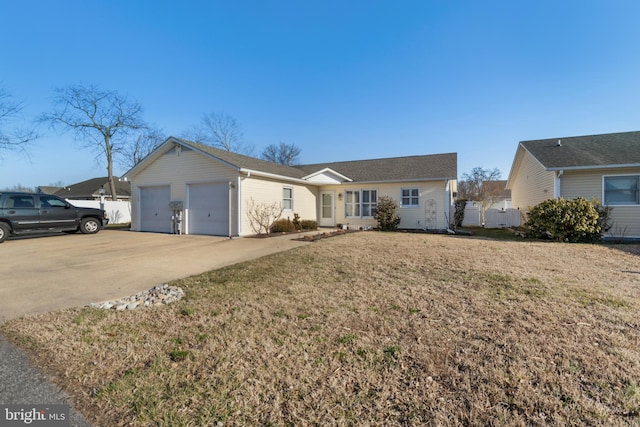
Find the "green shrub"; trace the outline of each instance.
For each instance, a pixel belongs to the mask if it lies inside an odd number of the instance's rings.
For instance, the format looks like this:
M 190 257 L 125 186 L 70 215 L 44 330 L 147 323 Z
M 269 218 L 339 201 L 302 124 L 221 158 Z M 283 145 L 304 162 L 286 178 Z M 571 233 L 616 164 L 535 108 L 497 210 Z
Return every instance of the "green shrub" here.
M 529 211 L 527 221 L 524 225 L 527 236 L 535 238 L 548 238 L 559 241 L 570 242 L 595 242 L 602 239 L 602 229 L 599 220 L 600 216 L 594 204 L 583 198 L 569 199 L 559 198 L 557 199 L 549 199 L 537 205 Z
M 301 229 L 304 230 L 316 230 L 318 227 L 317 221 L 313 220 L 302 220 L 300 221 Z
M 297 230 L 296 229 L 293 223 L 290 219 L 286 218 L 286 219 L 283 218 L 278 220 L 273 223 L 270 230 L 272 233 L 287 232 L 294 232 Z
M 378 224 L 378 229 L 385 231 L 389 231 L 397 229 L 401 219 L 397 213 L 398 207 L 397 203 L 391 197 L 385 196 L 381 196 L 378 200 L 374 217 Z

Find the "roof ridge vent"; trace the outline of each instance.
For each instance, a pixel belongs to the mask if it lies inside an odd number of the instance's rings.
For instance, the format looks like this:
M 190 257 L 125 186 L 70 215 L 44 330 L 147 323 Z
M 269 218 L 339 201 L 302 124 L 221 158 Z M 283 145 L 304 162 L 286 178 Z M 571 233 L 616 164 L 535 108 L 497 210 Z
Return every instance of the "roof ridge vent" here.
M 561 139 L 558 139 L 557 143 L 556 144 L 557 148 L 558 147 L 562 146 L 562 142 Z

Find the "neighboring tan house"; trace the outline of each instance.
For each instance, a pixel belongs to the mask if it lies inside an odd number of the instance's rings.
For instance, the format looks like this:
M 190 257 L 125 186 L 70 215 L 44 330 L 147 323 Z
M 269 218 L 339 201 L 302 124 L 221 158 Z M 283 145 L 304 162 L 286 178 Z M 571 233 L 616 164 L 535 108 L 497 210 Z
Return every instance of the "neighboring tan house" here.
M 590 200 L 594 199 L 612 208 L 611 215 L 613 225 L 610 232 L 618 237 L 640 238 L 640 131 L 609 134 L 558 138 L 520 142 L 513 163 L 506 188 L 511 190 L 513 208 L 519 208 L 524 214 L 532 207 L 547 199 L 562 197 L 568 199 L 582 197 Z
M 284 166 L 258 159 L 171 137 L 123 176 L 132 185 L 132 219 L 131 230 L 174 233 L 172 218 L 182 217 L 181 232 L 188 234 L 201 234 L 231 236 L 243 236 L 255 234 L 247 214 L 250 205 L 267 205 L 275 203 L 284 208 L 283 217 L 292 219 L 295 212 L 303 219 L 315 219 L 320 227 L 335 227 L 339 225 L 368 228 L 377 226 L 373 216 L 378 198 L 384 195 L 391 197 L 399 203 L 400 227 L 410 229 L 448 229 L 450 215 L 449 211 L 455 189 L 457 172 L 457 157 L 455 153 L 292 166 Z
M 99 177 L 66 186 L 58 190 L 52 194 L 71 200 L 100 200 L 101 193 L 100 190 L 104 190 L 104 195 L 106 199 L 111 200 L 111 192 L 108 183 L 108 177 Z M 113 178 L 116 183 L 117 200 L 124 201 L 130 200 L 131 196 L 131 187 L 130 183 L 119 180 L 119 177 L 115 176 Z

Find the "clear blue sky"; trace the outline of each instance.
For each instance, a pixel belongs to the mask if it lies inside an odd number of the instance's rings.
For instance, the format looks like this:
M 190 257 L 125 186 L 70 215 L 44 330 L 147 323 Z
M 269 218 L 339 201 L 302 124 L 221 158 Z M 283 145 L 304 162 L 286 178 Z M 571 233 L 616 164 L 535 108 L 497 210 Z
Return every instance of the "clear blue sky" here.
M 51 109 L 51 89 L 77 83 L 92 84 L 122 93 L 144 105 L 144 118 L 170 135 L 177 135 L 196 124 L 204 113 L 223 112 L 235 117 L 242 125 L 246 140 L 260 152 L 266 145 L 283 141 L 301 147 L 303 163 L 457 152 L 459 176 L 477 166 L 500 169 L 506 180 L 519 140 L 640 130 L 640 1 L 566 1 L 454 1 L 450 0 L 390 1 L 240 1 L 0 0 L 0 83 L 25 105 L 25 121 Z M 0 166 L 0 186 L 68 184 L 106 174 L 105 163 L 96 163 L 96 153 L 79 147 L 72 136 L 41 129 L 43 136 L 30 147 L 30 158 L 4 151 Z

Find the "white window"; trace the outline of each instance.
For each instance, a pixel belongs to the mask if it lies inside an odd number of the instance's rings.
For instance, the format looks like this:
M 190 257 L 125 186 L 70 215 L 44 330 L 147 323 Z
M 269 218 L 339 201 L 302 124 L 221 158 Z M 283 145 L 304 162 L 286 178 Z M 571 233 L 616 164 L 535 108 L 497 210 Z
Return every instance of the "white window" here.
M 401 207 L 419 207 L 419 188 L 402 188 L 401 191 Z
M 289 187 L 284 187 L 283 190 L 283 209 L 286 210 L 293 210 L 293 188 Z
M 629 205 L 640 204 L 640 175 L 624 175 L 620 176 L 604 176 L 604 205 Z
M 377 206 L 377 190 L 362 190 L 362 217 L 373 217 L 375 213 L 375 210 Z
M 347 190 L 345 193 L 345 217 L 356 217 L 360 218 L 365 217 L 373 217 L 377 204 L 377 190 Z
M 360 217 L 360 191 L 354 191 L 348 190 L 350 191 L 345 191 L 345 217 Z

